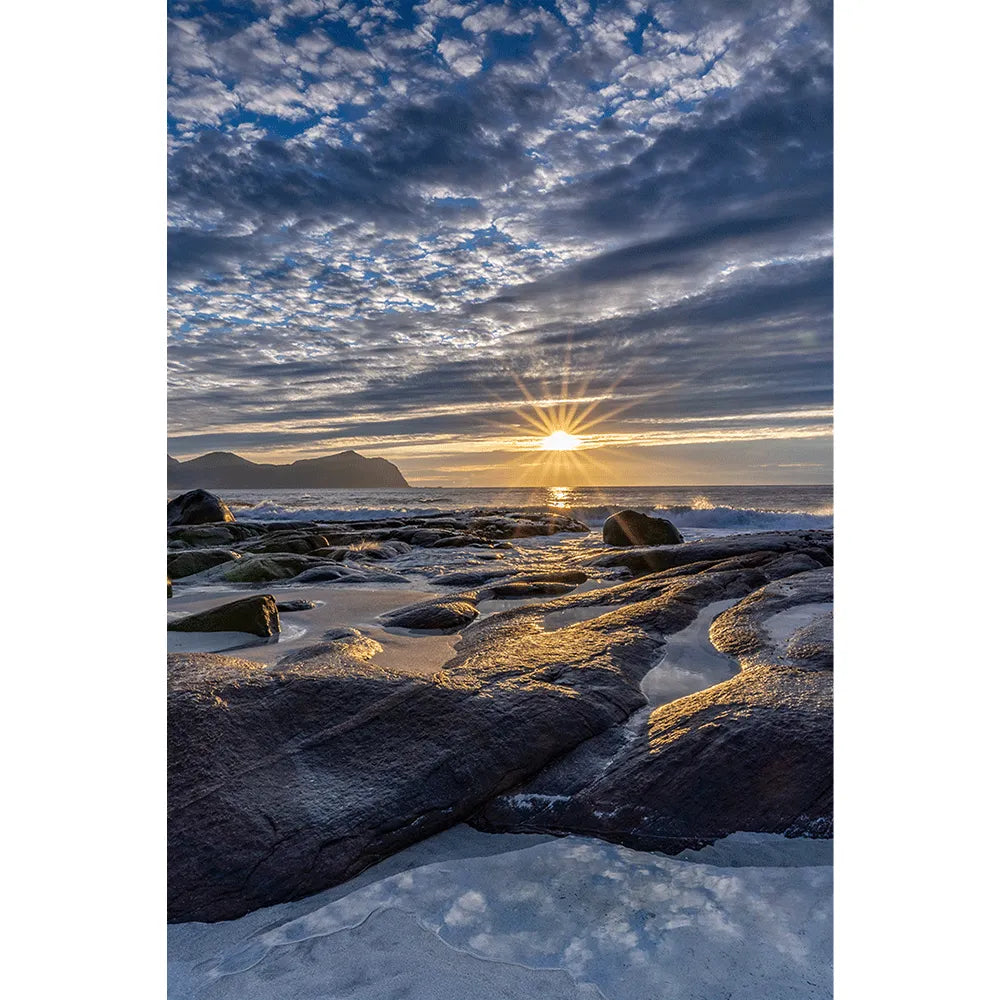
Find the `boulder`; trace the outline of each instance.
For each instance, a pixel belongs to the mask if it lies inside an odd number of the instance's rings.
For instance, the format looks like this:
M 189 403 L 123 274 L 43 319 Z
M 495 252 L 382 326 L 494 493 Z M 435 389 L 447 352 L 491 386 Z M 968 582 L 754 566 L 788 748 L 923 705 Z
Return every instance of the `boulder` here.
M 169 501 L 167 507 L 167 526 L 200 524 L 218 522 L 230 522 L 236 520 L 227 505 L 218 497 L 202 489 L 196 489 L 185 493 Z
M 381 617 L 382 623 L 390 627 L 397 627 L 421 630 L 457 631 L 477 618 L 478 612 L 474 604 L 466 600 L 452 600 L 431 602 L 409 606 L 387 613 Z
M 278 612 L 296 612 L 310 610 L 317 606 L 317 602 L 311 600 L 298 599 L 294 600 L 290 600 L 276 603 Z
M 168 573 L 174 578 L 181 578 L 198 573 L 217 565 L 233 560 L 241 559 L 241 554 L 221 547 L 205 549 L 184 550 L 177 552 L 168 552 L 167 567 Z
M 251 542 L 244 546 L 244 551 L 257 554 L 286 553 L 305 554 L 329 547 L 329 542 L 326 536 L 317 534 L 284 532 L 267 536 L 262 539 Z
M 291 578 L 297 576 L 307 569 L 322 565 L 322 560 L 314 559 L 308 556 L 285 553 L 278 554 L 246 556 L 223 574 L 223 578 L 230 582 L 258 583 Z
M 274 597 L 270 595 L 257 595 L 232 602 L 170 622 L 167 630 L 195 632 L 243 632 L 266 638 L 276 635 L 280 632 L 279 612 Z
M 667 519 L 651 517 L 633 510 L 625 510 L 610 516 L 605 522 L 603 528 L 603 539 L 606 544 L 617 546 L 651 546 L 680 544 L 684 541 L 676 527 Z

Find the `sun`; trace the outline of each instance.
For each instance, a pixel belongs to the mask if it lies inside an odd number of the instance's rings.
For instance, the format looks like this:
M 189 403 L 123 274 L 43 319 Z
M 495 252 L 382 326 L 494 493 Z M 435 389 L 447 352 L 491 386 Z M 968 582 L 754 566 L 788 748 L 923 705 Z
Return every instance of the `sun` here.
M 569 451 L 577 449 L 582 444 L 582 439 L 577 436 L 560 429 L 553 432 L 541 440 L 540 445 L 541 450 L 558 451 Z

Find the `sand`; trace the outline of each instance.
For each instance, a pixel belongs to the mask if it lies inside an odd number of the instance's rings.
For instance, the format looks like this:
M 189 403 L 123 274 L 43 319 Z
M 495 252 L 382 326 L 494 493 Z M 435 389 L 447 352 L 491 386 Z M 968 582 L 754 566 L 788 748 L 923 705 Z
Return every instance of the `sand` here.
M 282 629 L 277 642 L 239 633 L 190 633 L 168 632 L 168 651 L 182 651 L 175 636 L 187 636 L 185 649 L 216 652 L 238 649 L 241 658 L 272 665 L 288 653 L 322 641 L 325 631 L 340 626 L 354 627 L 366 634 L 384 633 L 376 622 L 377 617 L 387 611 L 440 596 L 440 591 L 421 590 L 397 585 L 380 585 L 372 586 L 342 585 L 288 586 L 279 581 L 256 589 L 223 590 L 216 585 L 185 591 L 168 601 L 169 617 L 206 610 L 250 594 L 272 594 L 279 603 L 286 600 L 308 600 L 318 602 L 316 607 L 305 611 L 279 612 Z M 413 649 L 413 673 L 432 672 L 451 655 L 442 643 L 425 644 L 428 638 L 415 633 L 409 646 Z M 409 658 L 404 652 L 407 644 L 402 635 L 394 640 L 380 664 L 406 670 Z M 235 637 L 235 645 L 222 645 L 226 640 L 218 637 Z M 441 660 L 431 669 L 440 649 Z
M 403 672 L 428 676 L 440 670 L 443 664 L 454 656 L 455 647 L 461 637 L 459 634 L 422 633 L 414 630 L 365 627 L 365 634 L 376 640 L 383 648 L 383 652 L 376 654 L 371 660 L 374 664 Z
M 342 1000 L 378 1000 L 389 996 L 413 1000 L 491 1000 L 498 997 L 539 1000 L 728 997 L 746 1000 L 798 1000 L 831 997 L 831 869 L 828 842 L 790 841 L 774 835 L 736 834 L 706 852 L 689 852 L 682 859 L 635 851 L 591 839 L 482 834 L 460 825 L 396 855 L 351 882 L 307 899 L 266 909 L 229 923 L 172 925 L 168 931 L 169 997 L 287 1000 L 334 995 Z

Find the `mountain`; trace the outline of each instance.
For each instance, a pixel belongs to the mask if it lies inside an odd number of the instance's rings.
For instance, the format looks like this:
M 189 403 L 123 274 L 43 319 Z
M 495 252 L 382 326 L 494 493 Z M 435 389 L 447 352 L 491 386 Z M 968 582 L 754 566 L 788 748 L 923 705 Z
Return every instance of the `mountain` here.
M 408 484 L 396 466 L 382 458 L 366 458 L 353 451 L 346 451 L 338 454 L 315 459 L 298 460 L 289 465 L 258 464 L 229 452 L 214 452 L 186 461 L 179 461 L 167 455 L 167 487 L 171 489 L 194 487 L 232 489 L 279 488 L 410 488 Z

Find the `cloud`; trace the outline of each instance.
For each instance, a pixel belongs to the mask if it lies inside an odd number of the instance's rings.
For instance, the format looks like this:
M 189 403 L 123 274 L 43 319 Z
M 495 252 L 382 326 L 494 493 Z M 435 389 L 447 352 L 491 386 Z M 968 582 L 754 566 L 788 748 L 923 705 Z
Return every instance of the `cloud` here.
M 798 1 L 747 6 L 736 2 L 511 4 L 428 1 L 407 12 L 388 5 L 305 1 L 290 4 L 173 5 L 170 32 L 169 305 L 170 421 L 174 442 L 214 441 L 214 447 L 298 447 L 315 455 L 367 427 L 371 439 L 430 443 L 442 434 L 497 436 L 483 416 L 484 401 L 500 398 L 502 420 L 514 419 L 514 375 L 557 378 L 570 345 L 572 381 L 610 385 L 640 402 L 608 430 L 628 434 L 627 420 L 704 420 L 704 434 L 718 433 L 718 416 L 820 407 L 831 399 L 832 72 L 829 4 Z

